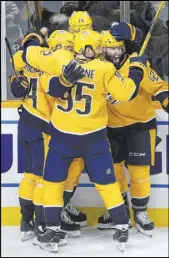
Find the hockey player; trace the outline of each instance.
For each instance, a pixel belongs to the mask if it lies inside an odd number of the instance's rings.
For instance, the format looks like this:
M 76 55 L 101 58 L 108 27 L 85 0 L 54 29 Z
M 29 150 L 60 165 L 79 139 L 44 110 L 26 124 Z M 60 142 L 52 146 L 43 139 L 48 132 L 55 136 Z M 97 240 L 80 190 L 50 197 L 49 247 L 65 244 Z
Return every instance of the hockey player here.
M 18 130 L 19 139 L 22 145 L 25 154 L 24 167 L 25 170 L 24 175 L 19 187 L 19 196 L 22 218 L 21 224 L 22 240 L 26 240 L 32 236 L 34 231 L 34 226 L 33 215 L 35 206 L 35 219 L 36 223 L 35 228 L 38 232 L 39 225 L 44 229 L 44 223 L 42 201 L 42 191 L 43 187 L 42 182 L 42 178 L 45 156 L 45 152 L 47 152 L 48 139 L 49 139 L 48 123 L 54 104 L 54 99 L 46 94 L 41 83 L 41 77 L 43 72 L 25 64 L 21 58 L 22 51 L 18 51 L 15 55 L 14 58 L 16 69 L 20 72 L 17 79 L 14 75 L 10 79 L 10 83 L 11 89 L 15 97 L 25 97 L 23 104 L 20 108 L 20 116 Z M 72 50 L 73 48 L 73 35 L 69 32 L 64 32 L 57 31 L 51 35 L 49 42 L 50 48 L 53 51 L 62 47 Z M 80 234 L 80 227 L 71 222 L 71 221 L 63 211 L 62 216 L 62 229 L 65 231 L 73 231 L 73 233 Z M 49 53 L 49 49 L 45 49 L 43 53 Z M 70 51 L 69 55 L 71 60 L 73 56 Z M 31 89 L 27 86 L 31 84 Z M 57 67 L 59 71 L 59 63 Z M 30 80 L 28 84 L 27 78 Z
M 120 73 L 116 71 L 114 65 L 108 62 L 95 59 L 100 52 L 101 40 L 101 35 L 93 30 L 80 32 L 75 37 L 74 49 L 76 61 L 75 66 L 80 64 L 85 70 L 85 79 L 79 80 L 76 85 L 70 79 L 71 73 L 65 68 L 59 77 L 50 76 L 46 84 L 52 97 L 57 97 L 56 88 L 65 89 L 65 87 L 71 87 L 63 97 L 56 99 L 50 125 L 51 139 L 49 145 L 49 149 L 46 161 L 44 175 L 44 198 L 43 202 L 45 214 L 45 221 L 47 228 L 46 232 L 38 238 L 41 243 L 41 248 L 54 252 L 58 252 L 58 244 L 60 236 L 60 216 L 63 205 L 63 194 L 65 181 L 70 164 L 74 158 L 83 157 L 91 181 L 94 182 L 96 187 L 112 217 L 113 220 L 116 225 L 116 230 L 113 238 L 118 244 L 127 242 L 128 236 L 128 218 L 118 184 L 115 179 L 114 174 L 109 146 L 106 136 L 107 119 L 108 119 L 106 107 L 106 91 L 111 92 L 115 99 L 126 101 L 132 99 L 137 93 L 139 86 L 144 74 L 146 60 L 144 56 L 140 57 L 136 56 L 130 58 L 130 68 L 129 77 L 122 77 Z M 28 63 L 31 57 L 30 50 L 37 47 L 29 46 L 34 43 L 39 44 L 43 44 L 43 38 L 34 33 L 33 38 L 30 34 L 24 39 L 23 44 L 26 53 L 25 57 Z
M 68 203 L 66 207 L 66 210 L 74 222 L 81 225 L 82 226 L 86 226 L 87 224 L 86 218 L 87 219 L 86 215 L 80 212 L 73 208 L 73 207 L 70 202 L 69 204 L 68 202 L 75 192 L 76 187 L 79 181 L 80 176 L 84 168 L 84 164 L 82 159 L 78 159 L 73 162 L 71 166 L 76 164 L 77 167 L 76 170 L 70 170 L 68 174 L 68 177 L 66 181 L 64 195 L 64 203 Z M 79 31 L 88 30 L 93 30 L 93 22 L 91 18 L 87 12 L 85 11 L 74 11 L 71 15 L 67 24 L 61 24 L 61 26 L 67 26 L 63 28 L 68 28 L 69 24 L 69 31 L 70 31 L 75 34 L 79 32 Z M 104 20 L 103 25 L 106 24 Z M 97 17 L 92 17 L 94 18 L 98 17 L 96 16 Z
M 59 24 L 57 27 L 57 29 L 63 29 L 67 30 L 70 29 L 73 31 L 79 31 L 85 29 L 85 27 L 86 26 L 88 26 L 88 28 L 86 27 L 86 29 L 93 28 L 93 30 L 100 32 L 103 30 L 109 29 L 111 27 L 111 23 L 110 20 L 107 19 L 107 16 L 101 16 L 96 13 L 96 14 L 89 16 L 89 14 L 81 8 L 78 8 L 78 10 L 72 11 L 70 16 L 69 20 Z M 63 12 L 64 14 L 64 9 Z
M 89 30 L 94 30 L 100 32 L 103 30 L 105 30 L 110 29 L 111 25 L 111 22 L 104 17 L 97 15 L 90 16 L 87 11 L 75 11 L 77 12 L 73 12 L 69 19 L 69 31 L 72 31 L 70 32 L 75 33 L 86 29 Z M 66 27 L 66 22 L 65 25 Z M 62 24 L 61 25 L 62 27 Z
M 80 31 L 86 30 L 90 30 L 94 29 L 92 27 L 92 20 L 88 13 L 85 11 L 76 11 L 78 12 L 73 12 L 70 18 L 69 19 L 69 31 L 75 34 L 76 33 Z
M 146 71 L 146 73 L 140 85 L 139 93 L 136 98 L 128 102 L 121 102 L 114 99 L 108 92 L 107 97 L 108 119 L 108 136 L 111 146 L 113 160 L 116 177 L 120 184 L 122 194 L 127 196 L 127 182 L 124 170 L 124 166 L 120 163 L 125 161 L 126 165 L 127 164 L 130 176 L 130 188 L 132 207 L 134 214 L 134 218 L 138 231 L 151 237 L 154 227 L 154 223 L 149 219 L 146 211 L 148 205 L 150 193 L 150 166 L 154 164 L 156 137 L 156 114 L 151 101 L 151 96 L 154 95 L 161 103 L 165 111 L 169 112 L 168 98 L 169 98 L 168 84 L 159 77 L 153 69 L 148 65 Z M 134 34 L 132 34 L 135 30 L 132 26 L 121 23 L 111 30 L 112 36 L 108 30 L 102 33 L 105 58 L 113 63 L 120 73 L 124 76 L 128 75 L 130 64 L 130 57 L 127 53 L 124 41 L 116 40 L 115 37 L 122 39 L 130 40 L 134 39 Z M 109 213 L 99 218 L 99 222 L 98 227 L 102 229 L 105 228 L 114 228 Z
M 87 225 L 87 218 L 86 214 L 76 210 L 69 201 L 75 192 L 75 190 L 79 180 L 79 178 L 84 168 L 84 164 L 83 160 L 79 158 L 79 159 L 74 160 L 71 165 L 66 182 L 65 186 L 64 197 L 65 210 L 68 214 L 73 222 L 83 227 Z M 40 70 L 51 74 L 55 74 L 55 66 L 53 65 L 56 61 L 55 60 L 56 58 L 54 54 L 50 53 L 43 54 L 42 49 L 43 48 L 36 48 L 32 54 L 31 46 L 29 49 L 29 54 L 30 52 L 27 62 L 32 66 Z M 79 12 L 75 13 L 70 21 L 70 26 L 72 29 L 74 25 L 76 29 L 76 31 L 83 30 L 86 28 L 88 28 L 92 29 L 91 24 L 92 23 L 91 19 L 87 13 L 88 12 Z M 57 54 L 61 57 L 57 57 L 57 59 L 61 58 L 62 60 L 64 53 L 61 49 L 61 51 Z M 54 35 L 54 33 L 52 33 L 49 40 L 50 42 L 52 39 L 52 35 Z M 79 23 L 79 19 L 83 20 L 83 24 Z

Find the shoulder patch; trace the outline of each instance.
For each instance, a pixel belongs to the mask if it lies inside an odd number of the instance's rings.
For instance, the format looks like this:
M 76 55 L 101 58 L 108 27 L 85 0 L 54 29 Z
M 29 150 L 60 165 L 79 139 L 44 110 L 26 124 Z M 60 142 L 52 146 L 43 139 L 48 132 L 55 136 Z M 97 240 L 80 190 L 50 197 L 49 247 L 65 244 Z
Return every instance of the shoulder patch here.
M 158 82 L 159 80 L 159 76 L 152 70 L 151 70 L 148 76 L 150 80 L 154 82 Z
M 45 56 L 47 56 L 51 55 L 52 51 L 44 51 L 41 53 Z

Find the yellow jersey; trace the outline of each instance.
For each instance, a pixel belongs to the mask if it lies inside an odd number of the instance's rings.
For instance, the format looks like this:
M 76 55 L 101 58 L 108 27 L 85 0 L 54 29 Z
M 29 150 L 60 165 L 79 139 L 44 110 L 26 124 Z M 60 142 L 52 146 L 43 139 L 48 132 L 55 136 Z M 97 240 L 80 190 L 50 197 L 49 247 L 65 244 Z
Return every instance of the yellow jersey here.
M 24 51 L 18 50 L 20 51 L 16 52 L 14 56 L 13 55 L 16 70 L 19 71 L 23 71 L 23 75 L 27 78 L 30 84 L 31 85 L 29 94 L 26 97 L 23 102 L 23 107 L 32 115 L 48 123 L 49 123 L 55 99 L 52 97 L 46 94 L 44 87 L 43 89 L 43 84 L 41 78 L 43 74 L 43 72 L 27 64 L 22 61 L 22 52 Z
M 132 125 L 138 123 L 143 123 L 145 124 L 156 118 L 156 114 L 151 100 L 152 95 L 156 96 L 162 92 L 168 91 L 168 83 L 162 80 L 153 69 L 152 70 L 149 64 L 148 65 L 144 77 L 140 84 L 138 95 L 133 99 L 127 102 L 121 102 L 116 99 L 112 97 L 110 92 L 108 92 L 107 97 L 108 122 L 108 127 L 115 128 L 123 127 Z M 129 72 L 129 57 L 119 70 L 122 76 L 127 76 Z
M 80 64 L 85 70 L 85 76 L 82 80 L 78 81 L 77 85 L 72 88 L 66 93 L 65 92 L 64 97 L 56 99 L 54 107 L 51 118 L 51 122 L 54 127 L 61 132 L 78 135 L 83 135 L 98 131 L 102 129 L 107 127 L 108 117 L 106 103 L 106 93 L 110 92 L 113 97 L 121 101 L 125 101 L 129 100 L 134 93 L 136 89 L 135 82 L 131 79 L 126 77 L 122 77 L 120 73 L 116 71 L 114 65 L 106 61 L 102 61 L 98 59 L 94 59 L 85 63 Z M 50 86 L 50 83 L 47 85 Z
M 54 75 L 58 73 L 58 67 L 60 67 L 67 64 L 73 59 L 74 59 L 74 55 L 71 51 L 63 49 L 59 49 L 55 51 L 52 52 L 51 50 L 43 50 L 45 49 L 39 46 L 30 46 L 27 51 L 26 54 L 25 59 L 26 63 L 39 70 Z

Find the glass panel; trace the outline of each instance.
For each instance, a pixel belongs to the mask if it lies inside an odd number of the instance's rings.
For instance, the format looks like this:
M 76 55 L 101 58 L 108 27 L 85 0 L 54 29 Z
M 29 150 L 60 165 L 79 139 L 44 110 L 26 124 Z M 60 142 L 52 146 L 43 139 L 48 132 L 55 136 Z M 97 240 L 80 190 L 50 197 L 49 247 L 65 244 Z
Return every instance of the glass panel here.
M 35 2 L 37 3 L 37 7 L 41 24 L 43 26 L 49 25 L 49 22 L 54 24 L 52 28 L 56 28 L 56 24 L 61 24 L 59 29 L 63 29 L 68 28 L 68 21 L 63 22 L 63 16 L 58 16 L 60 12 L 69 15 L 77 7 L 78 3 L 83 4 L 87 4 L 87 10 L 93 20 L 94 28 L 100 31 L 107 28 L 105 27 L 112 22 L 117 22 L 121 20 L 126 22 L 130 22 L 138 28 L 140 32 L 140 44 L 142 44 L 147 33 L 151 25 L 152 20 L 160 2 L 161 1 L 85 1 L 12 1 L 3 1 L 5 4 L 5 14 L 6 20 L 3 16 L 2 9 L 1 10 L 1 18 L 5 20 L 2 24 L 6 25 L 6 34 L 10 42 L 13 54 L 15 53 L 28 29 L 28 27 L 36 26 L 38 25 L 37 12 L 35 12 Z M 146 50 L 146 53 L 152 66 L 160 76 L 166 80 L 168 80 L 168 30 L 166 24 L 168 20 L 168 2 L 167 5 L 161 14 L 157 24 L 154 29 L 150 41 Z M 8 52 L 6 49 L 6 62 L 7 72 L 5 75 L 5 68 L 3 73 L 7 82 L 8 77 L 13 71 L 12 66 L 9 61 L 10 57 Z M 7 86 L 7 99 L 14 99 Z M 2 65 L 5 65 L 4 60 Z M 2 30 L 2 37 L 3 35 L 3 28 Z M 1 84 L 5 86 L 5 83 Z
M 54 14 L 59 14 L 60 9 L 63 5 L 64 1 L 4 1 L 5 5 L 4 10 L 5 14 L 4 21 L 1 23 L 5 25 L 6 21 L 6 33 L 2 36 L 4 41 L 5 34 L 9 41 L 13 55 L 21 44 L 22 40 L 24 36 L 27 32 L 29 28 L 38 26 L 37 12 L 39 13 L 39 19 L 42 26 L 45 26 L 49 20 L 50 17 Z M 6 67 L 7 73 L 3 72 L 5 82 L 7 82 L 8 76 L 12 74 L 13 70 L 12 66 L 10 62 L 10 56 L 8 51 L 6 48 Z M 7 100 L 15 99 L 11 93 L 9 88 L 10 87 L 6 86 L 7 94 Z M 35 9 L 39 11 L 35 12 Z M 0 12 L 2 13 L 2 8 Z M 5 85 L 5 83 L 2 84 Z M 2 19 L 2 14 L 1 16 Z M 2 64 L 2 59 L 1 62 Z
M 121 21 L 125 22 L 130 23 L 130 1 L 120 1 L 120 21 Z
M 5 1 L 5 5 L 6 25 L 6 37 L 8 38 L 11 48 L 13 54 L 14 54 L 21 44 L 21 42 L 28 29 L 28 13 L 26 3 L 26 1 Z M 10 61 L 10 56 L 8 50 L 6 50 L 6 54 L 7 72 L 7 77 L 13 73 L 13 69 L 11 64 Z M 9 88 L 7 84 L 7 99 L 15 99 L 11 93 Z M 31 11 L 31 15 L 33 14 L 34 10 L 33 5 L 33 1 L 27 1 L 29 6 L 29 9 L 33 11 Z
M 6 46 L 4 38 L 5 38 L 6 34 L 6 25 L 5 8 L 5 1 L 2 1 L 1 4 L 1 101 L 3 101 L 7 99 L 7 94 L 6 77 L 7 79 L 6 72 Z
M 168 16 L 168 2 L 167 2 L 165 7 L 162 11 L 158 20 L 154 28 L 148 45 L 145 52 L 147 55 L 152 67 L 163 79 L 168 80 L 168 30 L 167 26 Z M 157 9 L 160 3 L 160 1 L 131 1 L 130 9 L 131 7 L 130 16 L 130 22 L 138 28 L 140 33 L 139 39 L 141 47 L 149 30 L 155 15 Z

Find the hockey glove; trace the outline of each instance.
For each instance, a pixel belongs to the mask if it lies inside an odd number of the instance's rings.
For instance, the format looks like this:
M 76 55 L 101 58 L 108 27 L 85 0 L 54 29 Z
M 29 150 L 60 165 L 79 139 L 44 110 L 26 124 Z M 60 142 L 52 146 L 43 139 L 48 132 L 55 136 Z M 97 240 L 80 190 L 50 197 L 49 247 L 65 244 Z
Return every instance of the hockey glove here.
M 113 23 L 112 23 L 110 31 L 111 35 L 115 37 L 116 40 L 120 41 L 125 40 L 129 40 L 134 41 L 136 38 L 136 29 L 132 24 L 121 22 L 117 23 L 115 22 Z
M 75 84 L 76 84 L 78 80 L 83 78 L 85 77 L 85 73 L 84 69 L 80 66 L 76 67 L 77 66 L 77 62 L 74 60 L 73 60 L 66 66 L 65 67 L 65 68 L 63 72 L 60 76 L 59 79 L 62 85 L 66 87 L 70 87 Z
M 34 41 L 36 45 L 38 45 L 44 47 L 48 47 L 48 45 L 46 40 L 46 36 L 48 32 L 47 28 L 43 28 L 39 31 L 40 30 L 34 30 L 26 35 L 22 42 L 22 44 L 23 48 L 25 44 L 29 41 Z
M 21 75 L 19 75 L 16 79 L 16 76 L 12 74 L 9 78 L 9 84 L 12 92 L 14 96 L 19 98 L 21 97 L 25 97 L 28 93 L 30 90 L 30 85 L 26 77 Z
M 147 64 L 147 57 L 145 55 L 139 56 L 138 55 L 136 52 L 134 53 L 130 56 L 130 67 L 129 65 L 130 70 L 133 69 L 139 69 L 141 71 L 142 77 L 143 77 L 146 70 Z

